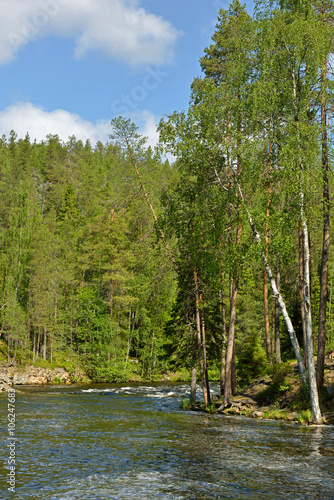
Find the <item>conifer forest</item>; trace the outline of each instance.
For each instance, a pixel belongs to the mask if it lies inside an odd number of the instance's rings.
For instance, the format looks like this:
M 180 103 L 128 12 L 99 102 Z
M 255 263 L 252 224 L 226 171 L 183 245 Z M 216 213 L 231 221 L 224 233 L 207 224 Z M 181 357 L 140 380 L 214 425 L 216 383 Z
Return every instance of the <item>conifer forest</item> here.
M 220 10 L 211 45 L 199 53 L 202 74 L 193 79 L 188 109 L 163 118 L 158 126 L 160 141 L 156 149 L 147 146 L 134 123 L 123 117 L 112 119 L 108 143 L 85 144 L 72 135 L 65 144 L 55 135 L 49 135 L 41 142 L 18 138 L 14 130 L 0 141 L 0 318 L 1 338 L 8 347 L 8 363 L 35 364 L 42 362 L 60 366 L 81 367 L 94 382 L 154 380 L 170 372 L 181 371 L 186 379 L 201 380 L 205 404 L 210 405 L 209 380 L 220 380 L 225 405 L 237 387 L 266 372 L 272 365 L 296 359 L 301 379 L 309 389 L 314 423 L 321 423 L 318 392 L 323 388 L 324 354 L 334 348 L 334 253 L 331 245 L 333 216 L 332 131 L 334 103 L 333 68 L 334 12 L 332 0 L 296 1 L 258 1 L 252 17 L 238 0 L 233 0 L 227 9 Z

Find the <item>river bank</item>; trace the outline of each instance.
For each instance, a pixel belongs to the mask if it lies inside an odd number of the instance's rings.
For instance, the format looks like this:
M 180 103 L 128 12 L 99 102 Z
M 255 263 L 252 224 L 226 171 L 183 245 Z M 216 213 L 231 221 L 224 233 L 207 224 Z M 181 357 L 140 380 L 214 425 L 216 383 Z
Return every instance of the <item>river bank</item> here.
M 307 386 L 303 387 L 299 376 L 296 361 L 281 366 L 282 371 L 274 370 L 271 374 L 252 381 L 249 385 L 239 390 L 230 400 L 226 407 L 222 409 L 223 397 L 216 397 L 210 406 L 205 410 L 209 413 L 221 413 L 227 415 L 239 415 L 254 418 L 280 420 L 290 422 L 298 422 L 306 425 L 312 423 L 312 416 Z M 334 425 L 334 361 L 332 352 L 326 355 L 325 363 L 324 387 L 319 395 L 324 424 Z M 205 409 L 197 403 L 188 407 L 195 411 Z
M 91 382 L 82 370 L 76 369 L 72 372 L 67 371 L 61 367 L 57 367 L 53 369 L 34 366 L 32 365 L 27 365 L 25 366 L 14 366 L 8 367 L 4 366 L 0 366 L 0 392 L 7 392 L 9 388 L 13 386 L 32 385 L 62 384 L 83 383 L 87 383 Z
M 299 425 L 266 420 L 206 414 L 180 410 L 180 400 L 190 396 L 190 383 L 151 383 L 117 384 L 21 386 L 16 399 L 17 498 L 51 500 L 69 499 L 96 500 L 116 498 L 120 500 L 203 499 L 231 498 L 249 500 L 279 500 L 286 499 L 329 500 L 334 498 L 334 434 L 331 426 L 311 427 L 305 428 Z M 0 397 L 0 414 L 8 414 L 7 397 Z M 16 498 L 10 491 L 4 491 L 3 500 Z M 213 394 L 219 394 L 219 383 L 211 383 Z M 6 447 L 3 447 L 3 461 L 6 461 Z
M 248 386 L 238 390 L 237 394 L 231 397 L 229 404 L 218 412 L 227 415 L 238 415 L 261 419 L 266 418 L 278 420 L 295 421 L 306 424 L 311 422 L 311 414 L 309 409 L 307 392 L 302 390 L 295 363 L 291 363 L 287 368 L 285 376 L 278 379 L 276 374 L 267 375 L 251 382 Z M 0 365 L 0 392 L 7 392 L 10 387 L 52 385 L 88 384 L 93 383 L 81 368 L 76 368 L 72 371 L 67 371 L 64 367 L 47 368 L 30 365 L 22 366 L 17 364 L 13 366 Z M 321 405 L 325 423 L 334 424 L 334 358 L 330 355 L 326 355 L 325 385 L 321 395 Z M 217 413 L 222 403 L 222 397 L 214 396 L 212 404 L 205 410 L 200 402 L 190 406 L 188 401 L 181 402 L 184 407 L 197 411 L 205 411 L 209 413 Z M 166 375 L 161 375 L 159 382 L 172 382 L 183 381 L 179 374 L 170 373 Z

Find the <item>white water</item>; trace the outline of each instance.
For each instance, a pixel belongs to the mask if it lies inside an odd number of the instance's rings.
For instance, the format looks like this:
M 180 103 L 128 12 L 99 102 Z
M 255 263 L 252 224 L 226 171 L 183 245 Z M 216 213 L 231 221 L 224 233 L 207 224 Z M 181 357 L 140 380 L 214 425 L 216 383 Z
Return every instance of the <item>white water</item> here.
M 334 500 L 334 435 L 332 427 L 306 428 L 292 424 L 180 411 L 180 398 L 190 394 L 190 384 L 111 385 L 31 388 L 25 387 L 17 396 L 16 408 L 17 428 L 17 486 L 15 496 L 2 483 L 2 499 L 80 500 L 115 499 L 174 499 L 200 500 L 205 499 L 315 499 Z M 1 394 L 0 403 L 1 414 L 5 415 L 7 399 Z M 1 462 L 5 466 L 6 452 L 2 447 Z M 2 419 L 2 431 L 7 422 Z M 4 477 L 7 470 L 3 466 Z

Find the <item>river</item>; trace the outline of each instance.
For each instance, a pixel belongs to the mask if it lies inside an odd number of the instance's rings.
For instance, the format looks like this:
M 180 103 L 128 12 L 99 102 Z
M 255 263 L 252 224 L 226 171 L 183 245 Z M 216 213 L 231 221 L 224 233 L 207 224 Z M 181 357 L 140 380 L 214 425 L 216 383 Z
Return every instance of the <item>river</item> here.
M 179 500 L 240 499 L 334 499 L 334 427 L 303 427 L 293 424 L 184 411 L 180 409 L 181 397 L 189 394 L 189 384 L 164 383 L 147 385 L 115 385 L 23 387 L 16 394 L 16 471 L 16 484 L 15 493 L 9 491 L 3 479 L 8 472 L 6 468 L 8 448 L 1 446 L 2 499 L 80 500 L 167 499 Z M 2 435 L 7 436 L 7 395 L 0 396 L 1 425 Z

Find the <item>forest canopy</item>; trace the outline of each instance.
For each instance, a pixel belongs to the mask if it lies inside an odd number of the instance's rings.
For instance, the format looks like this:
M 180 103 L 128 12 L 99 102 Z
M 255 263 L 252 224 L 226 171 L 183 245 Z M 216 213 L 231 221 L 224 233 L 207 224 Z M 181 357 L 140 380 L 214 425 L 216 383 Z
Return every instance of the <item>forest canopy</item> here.
M 272 365 L 296 356 L 302 379 L 309 384 L 314 421 L 320 420 L 317 414 L 317 391 L 322 389 L 325 350 L 334 347 L 334 330 L 332 304 L 333 260 L 329 247 L 331 218 L 333 78 L 331 66 L 334 34 L 332 1 L 258 1 L 253 18 L 237 0 L 233 0 L 227 10 L 220 9 L 212 42 L 200 60 L 203 74 L 193 80 L 188 110 L 174 113 L 159 123 L 160 144 L 156 151 L 146 146 L 135 125 L 123 118 L 114 119 L 109 143 L 92 145 L 70 137 L 66 144 L 50 134 L 41 144 L 17 137 L 14 131 L 0 140 L 0 223 L 1 335 L 8 345 L 8 357 L 35 364 L 40 359 L 82 365 L 94 381 L 115 381 L 137 377 L 153 379 L 158 374 L 182 369 L 195 377 L 199 370 L 206 404 L 210 404 L 209 378 L 220 378 L 225 405 L 237 386 L 264 372 Z M 173 154 L 173 164 L 163 159 L 166 153 Z M 318 356 L 316 372 L 312 356 L 317 350 Z

